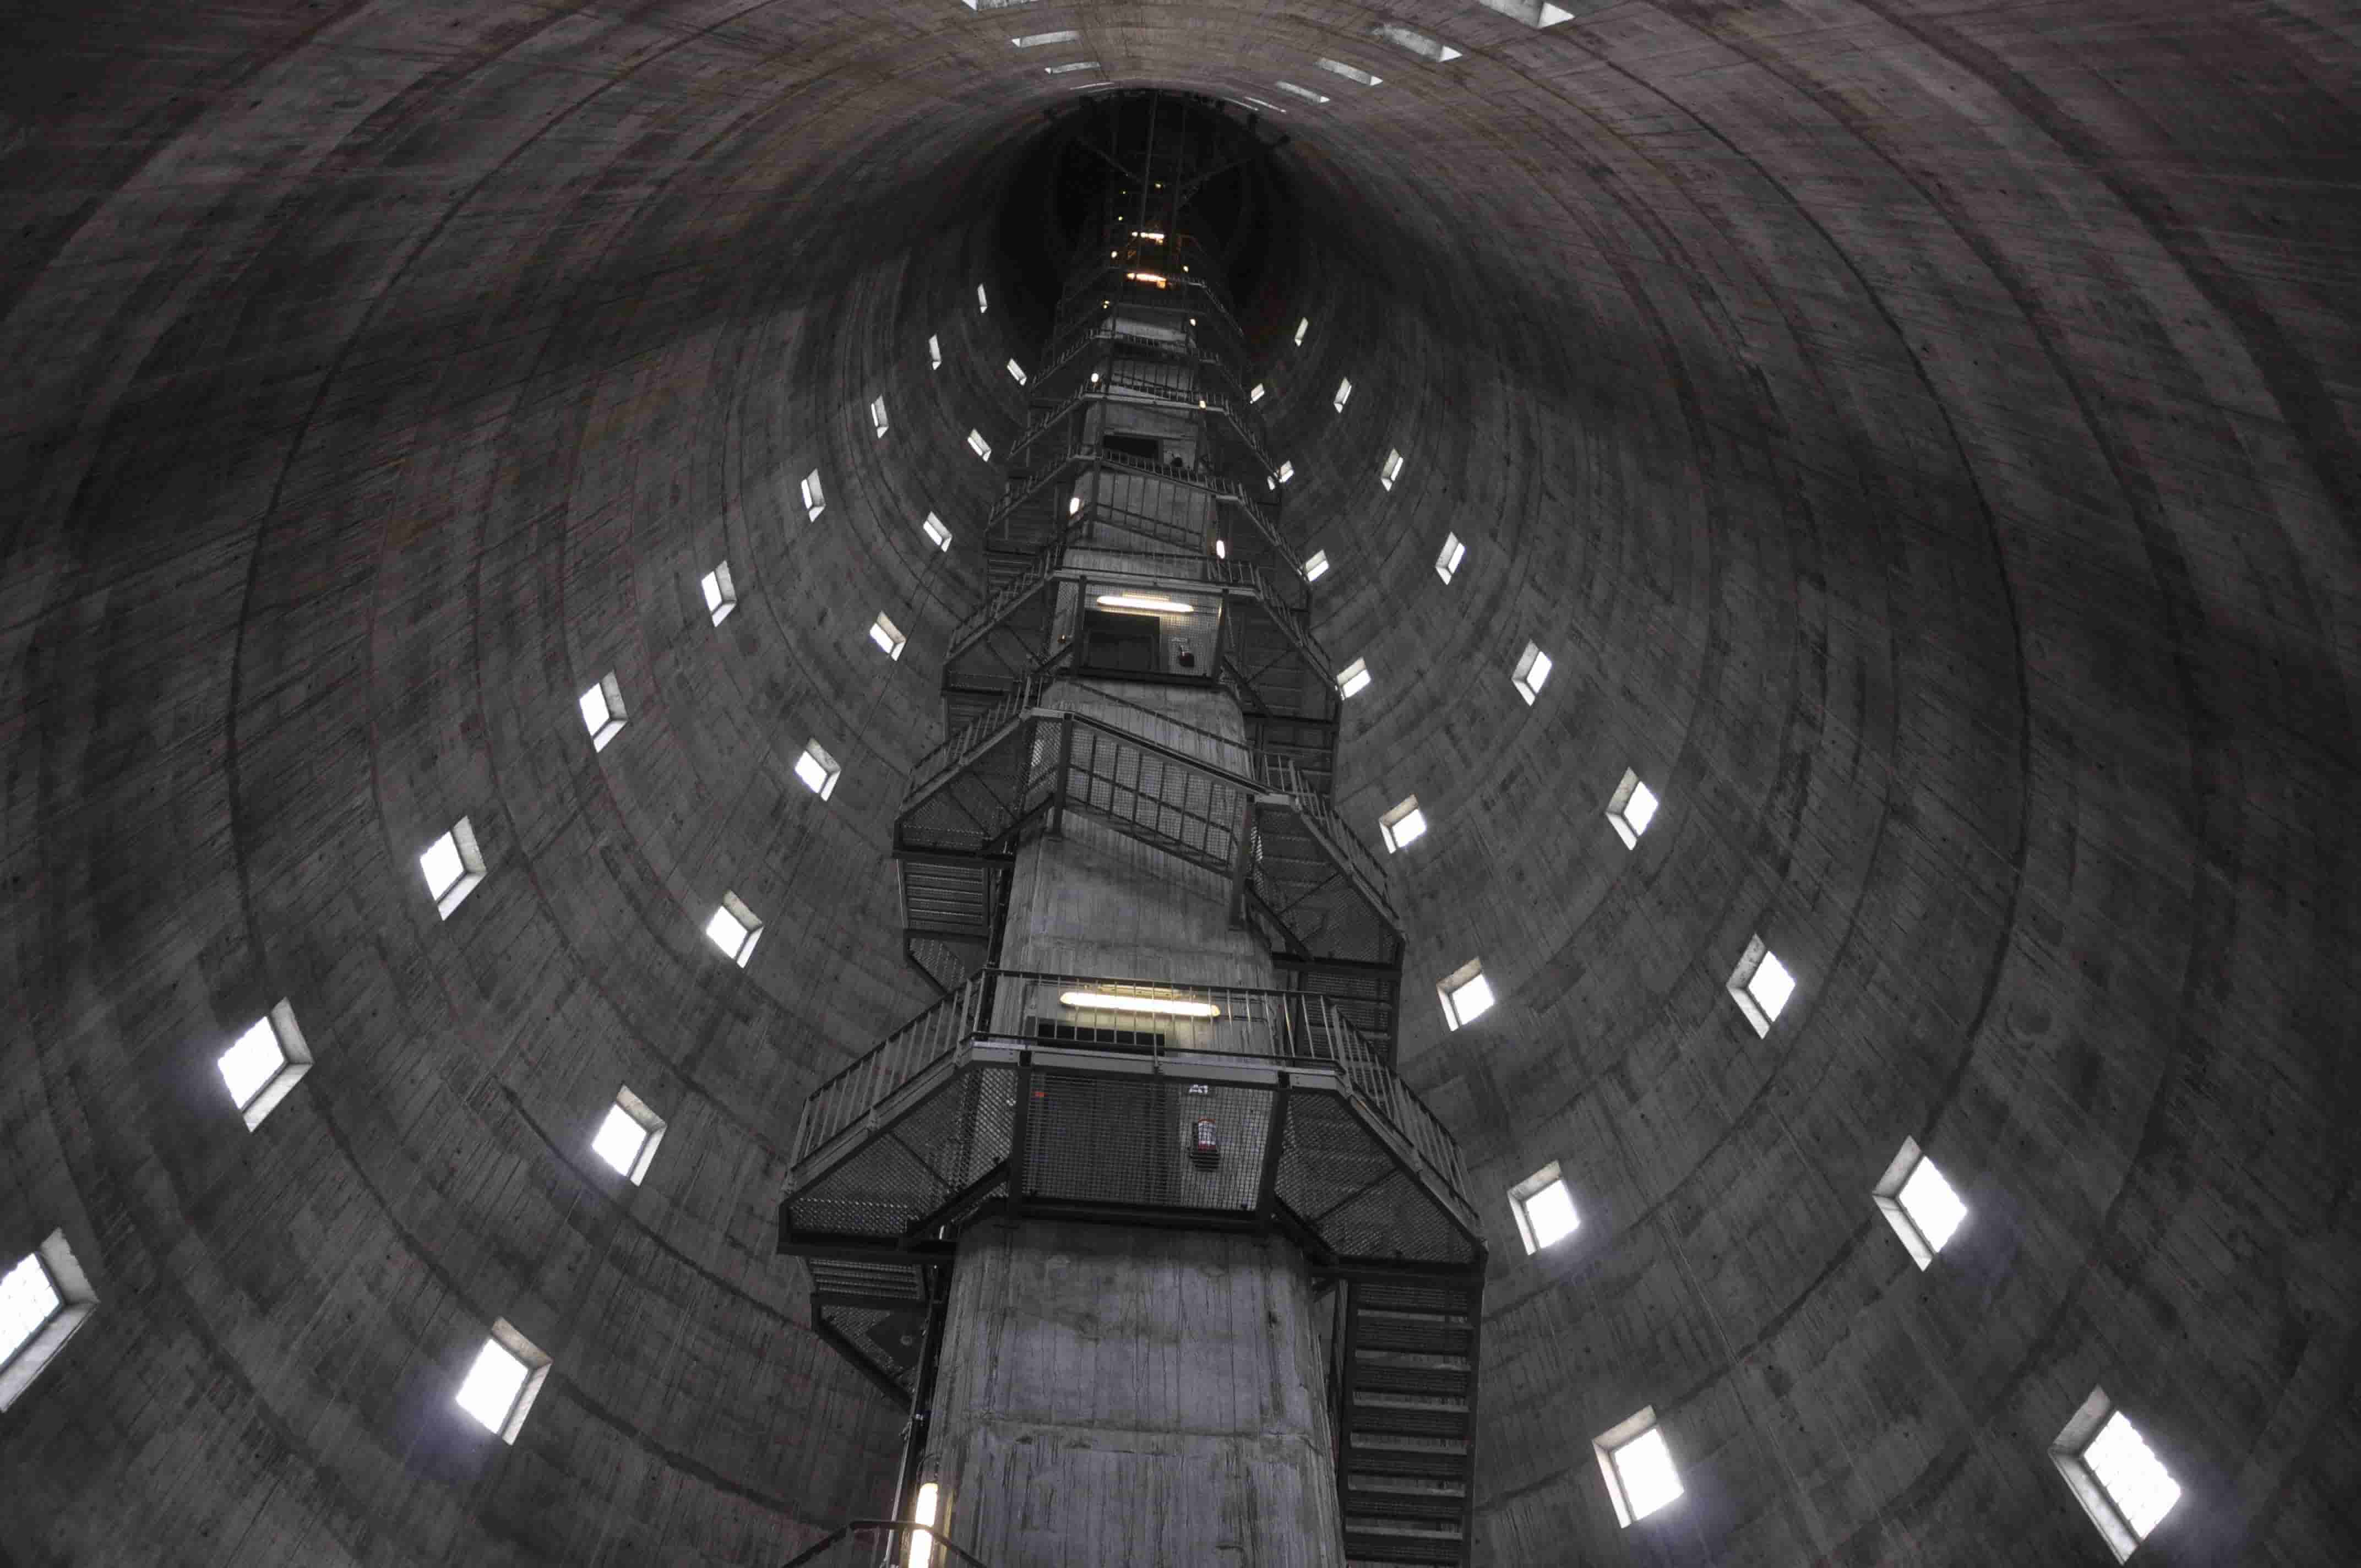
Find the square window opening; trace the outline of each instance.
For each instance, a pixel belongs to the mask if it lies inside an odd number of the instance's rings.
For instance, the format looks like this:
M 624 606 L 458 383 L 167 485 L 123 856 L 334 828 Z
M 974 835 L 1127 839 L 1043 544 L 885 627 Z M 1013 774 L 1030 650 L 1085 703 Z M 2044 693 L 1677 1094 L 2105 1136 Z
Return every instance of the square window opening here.
M 1381 84 L 1382 78 L 1344 62 L 1321 57 L 1316 60 L 1320 68 L 1367 87 L 1372 87 Z
M 1249 390 L 1248 397 L 1250 405 L 1258 403 L 1265 395 L 1266 389 L 1264 383 L 1257 382 Z
M 1512 681 L 1519 694 L 1529 706 L 1535 704 L 1540 691 L 1547 682 L 1553 667 L 1553 662 L 1535 643 L 1529 641 L 1524 647 L 1512 674 Z
M 1326 104 L 1331 101 L 1328 96 L 1311 89 L 1285 80 L 1277 80 L 1274 84 L 1284 92 L 1316 104 Z
M 734 893 L 726 892 L 704 928 L 709 940 L 730 959 L 742 969 L 749 963 L 762 935 L 763 923 Z
M 53 1230 L 33 1252 L 22 1255 L 0 1271 L 0 1412 L 8 1409 L 25 1393 L 95 1310 L 96 1296 L 62 1229 Z
M 1659 806 L 1658 797 L 1640 780 L 1635 771 L 1627 769 L 1608 806 L 1607 816 L 1627 849 L 1635 848 L 1640 836 L 1646 831 Z
M 1341 697 L 1349 698 L 1356 696 L 1370 685 L 1372 678 L 1365 658 L 1356 658 L 1338 674 L 1336 684 Z
M 1405 464 L 1404 456 L 1397 450 L 1391 450 L 1381 466 L 1380 478 L 1382 487 L 1389 491 L 1402 473 Z
M 1384 813 L 1379 819 L 1381 837 L 1389 852 L 1398 852 L 1423 836 L 1428 825 L 1416 797 L 1413 794 Z
M 1352 394 L 1353 385 L 1350 378 L 1342 378 L 1333 400 L 1333 405 L 1335 411 L 1340 413 L 1346 405 Z
M 906 643 L 906 638 L 884 613 L 880 611 L 869 631 L 870 640 L 892 660 L 898 661 Z
M 1027 383 L 1027 374 L 1017 361 L 1012 357 L 1006 363 L 1005 367 L 1014 380 L 1021 387 Z
M 551 1360 L 503 1319 L 496 1322 L 456 1395 L 455 1402 L 482 1427 L 512 1445 L 550 1371 Z
M 666 1123 L 627 1086 L 620 1089 L 593 1140 L 592 1149 L 611 1168 L 635 1185 L 642 1184 L 664 1134 Z
M 825 510 L 824 489 L 819 471 L 816 468 L 802 480 L 800 487 L 801 499 L 809 520 L 816 521 Z
M 882 438 L 888 433 L 889 425 L 885 399 L 881 395 L 872 400 L 869 406 L 875 437 Z
M 922 528 L 927 538 L 941 552 L 949 552 L 953 540 L 950 532 L 936 514 L 929 512 L 923 521 Z
M 942 354 L 939 334 L 930 334 L 928 339 L 928 347 L 930 362 L 930 368 L 938 370 L 942 363 Z
M 1553 1161 L 1509 1190 L 1511 1208 L 1527 1255 L 1553 1246 L 1575 1233 L 1581 1223 L 1557 1161 Z
M 248 1131 L 255 1130 L 312 1069 L 313 1058 L 289 1001 L 282 999 L 269 1013 L 244 1030 L 217 1060 L 217 1067 Z
M 985 285 L 979 283 L 975 291 L 979 313 L 988 313 L 989 301 Z
M 1447 585 L 1452 582 L 1466 554 L 1466 545 L 1454 533 L 1447 533 L 1445 541 L 1435 561 L 1435 569 L 1442 581 Z
M 603 751 L 623 728 L 627 717 L 618 678 L 611 671 L 577 697 L 577 705 L 592 740 L 594 751 Z
M 1398 25 L 1380 24 L 1372 27 L 1372 35 L 1430 60 L 1446 62 L 1462 57 L 1461 50 Z
M 1310 325 L 1309 317 L 1301 319 L 1293 335 L 1293 342 L 1296 346 L 1301 346 L 1307 336 Z
M 1628 1528 L 1685 1495 L 1683 1486 L 1653 1407 L 1647 1407 L 1594 1440 L 1594 1450 L 1621 1527 Z
M 977 430 L 972 428 L 966 438 L 967 444 L 982 460 L 990 461 L 992 455 L 992 447 Z
M 1872 1191 L 1872 1199 L 1921 1271 L 1927 1268 L 1969 1215 L 1965 1204 L 1915 1140 L 1907 1137 Z
M 737 596 L 729 565 L 724 561 L 704 576 L 700 583 L 700 590 L 712 624 L 719 626 L 731 612 L 737 604 Z
M 1285 460 L 1279 466 L 1275 475 L 1277 482 L 1283 485 L 1290 481 L 1294 474 L 1291 460 Z
M 434 841 L 419 857 L 419 863 L 432 897 L 435 899 L 439 916 L 446 920 L 484 879 L 485 867 L 470 821 L 463 817 L 454 827 Z
M 1315 552 L 1303 562 L 1303 575 L 1307 582 L 1316 582 L 1330 570 L 1330 562 L 1323 549 Z
M 2101 1387 L 2095 1388 L 2049 1448 L 2052 1461 L 2120 1563 L 2129 1557 L 2177 1506 L 2182 1489 L 2138 1429 Z
M 824 801 L 831 795 L 841 772 L 840 764 L 814 739 L 807 742 L 795 765 L 796 775 Z
M 1455 1031 L 1475 1021 L 1491 1009 L 1496 1001 L 1488 979 L 1483 974 L 1480 959 L 1470 961 L 1437 982 L 1437 992 L 1449 1029 Z
M 1796 982 L 1788 968 L 1771 951 L 1759 933 L 1751 939 L 1748 948 L 1727 982 L 1727 988 L 1759 1036 L 1765 1036 L 1793 995 Z
M 1023 49 L 1070 42 L 1079 39 L 1082 34 L 1077 29 L 1062 29 L 1011 38 L 1013 47 Z

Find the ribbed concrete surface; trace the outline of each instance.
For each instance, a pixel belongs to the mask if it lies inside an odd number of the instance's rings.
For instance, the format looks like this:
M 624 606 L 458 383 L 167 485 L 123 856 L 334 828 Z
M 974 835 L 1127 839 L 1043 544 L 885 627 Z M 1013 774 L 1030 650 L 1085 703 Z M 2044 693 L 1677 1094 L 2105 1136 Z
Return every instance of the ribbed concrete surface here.
M 104 1305 L 0 1431 L 0 1551 L 20 1563 L 760 1563 L 882 1494 L 897 1422 L 799 1326 L 800 1275 L 770 1255 L 771 1198 L 802 1093 L 917 1000 L 892 935 L 889 803 L 933 730 L 934 659 L 976 576 L 917 533 L 929 508 L 972 540 L 992 476 L 959 442 L 1014 429 L 1008 309 L 978 318 L 1002 171 L 1071 83 L 1005 38 L 1071 25 L 1113 72 L 1281 102 L 1296 217 L 1261 323 L 1295 520 L 1331 552 L 1326 638 L 1378 677 L 1348 708 L 1347 808 L 1362 821 L 1414 789 L 1434 826 L 1396 883 L 1415 924 L 1411 988 L 1480 953 L 1504 1005 L 1457 1036 L 1414 1004 L 1404 1058 L 1498 1190 L 1557 1157 L 1587 1219 L 1565 1252 L 1526 1262 L 1497 1202 L 1479 1531 L 1490 1563 L 2105 1563 L 2041 1451 L 2094 1382 L 2130 1402 L 2190 1489 L 2157 1562 L 2341 1563 L 2359 1537 L 2353 1043 L 2361 470 L 2355 450 L 2359 18 L 2335 0 L 1585 4 L 1546 32 L 1480 6 L 1049 4 L 989 14 L 920 5 L 89 6 L 0 22 L 0 329 L 8 938 L 0 948 L 0 1254 L 66 1226 Z M 515 1450 L 455 1425 L 447 1392 L 496 1315 L 558 1358 Z M 255 1135 L 226 1109 L 211 1057 L 280 996 L 293 1000 L 320 1066 Z M 1914 1270 L 1866 1194 L 1905 1135 L 1928 1146 L 1976 1212 L 1934 1271 Z M 1601 1493 L 1587 1439 L 1645 1402 L 1664 1411 L 1688 1500 L 1625 1537 Z M 620 1081 L 674 1121 L 644 1188 L 606 1177 L 586 1142 Z M 445 926 L 412 857 L 463 812 L 482 832 L 492 875 Z M 1756 930 L 1802 977 L 1790 1015 L 1758 1042 L 1720 986 Z M 725 888 L 771 922 L 750 970 L 726 968 L 697 933 Z M 1598 814 L 1626 764 L 1667 801 L 1629 854 Z M 572 698 L 611 668 L 631 722 L 594 757 Z M 812 735 L 847 764 L 826 806 L 787 771 Z M 1466 51 L 1437 67 L 1366 35 L 1390 17 Z M 695 578 L 726 554 L 744 601 L 717 631 Z M 1537 707 L 1507 681 L 1527 636 L 1558 660 Z M 880 609 L 912 635 L 891 666 L 861 636 Z M 1430 571 L 1446 527 L 1471 542 L 1454 586 Z M 830 502 L 809 522 L 794 483 L 818 466 Z M 1325 55 L 1386 77 L 1367 90 L 1317 69 Z

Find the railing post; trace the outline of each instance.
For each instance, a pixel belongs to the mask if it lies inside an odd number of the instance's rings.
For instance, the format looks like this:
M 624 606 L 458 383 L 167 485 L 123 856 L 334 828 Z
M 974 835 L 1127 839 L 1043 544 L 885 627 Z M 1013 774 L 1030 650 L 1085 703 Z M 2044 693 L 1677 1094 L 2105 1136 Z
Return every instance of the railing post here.
M 1051 814 L 1046 833 L 1050 837 L 1062 838 L 1062 825 L 1068 802 L 1071 773 L 1073 740 L 1075 725 L 1069 719 L 1060 723 L 1060 758 Z
M 1031 1097 L 1032 1053 L 1029 1048 L 1021 1051 L 1015 1077 L 1016 1104 L 1013 1113 L 1007 1164 L 1005 1213 L 1012 1221 L 1021 1216 L 1028 1161 L 1027 1139 Z
M 1263 1165 L 1257 1186 L 1257 1214 L 1268 1224 L 1274 1217 L 1275 1191 L 1286 1133 L 1292 1075 L 1281 1071 L 1274 1096 L 1270 1121 L 1267 1131 Z

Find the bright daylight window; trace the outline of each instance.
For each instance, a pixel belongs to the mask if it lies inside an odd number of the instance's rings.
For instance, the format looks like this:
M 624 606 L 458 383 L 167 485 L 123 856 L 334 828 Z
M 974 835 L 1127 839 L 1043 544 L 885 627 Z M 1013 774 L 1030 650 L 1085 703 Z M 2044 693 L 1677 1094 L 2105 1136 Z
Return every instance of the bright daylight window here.
M 976 286 L 976 296 L 980 313 L 988 313 L 989 306 L 987 291 L 985 286 L 980 283 Z
M 312 1057 L 289 1002 L 281 1000 L 269 1013 L 240 1033 L 216 1062 L 235 1105 L 251 1132 L 311 1069 Z
M 1341 697 L 1349 698 L 1357 695 L 1370 685 L 1372 678 L 1365 658 L 1356 658 L 1338 674 L 1337 687 Z
M 882 395 L 870 400 L 870 411 L 875 435 L 882 439 L 887 433 L 889 427 L 885 400 Z
M 1580 1222 L 1558 1163 L 1554 1161 L 1510 1190 L 1512 1211 L 1528 1255 L 1554 1245 L 1577 1231 Z
M 1625 1529 L 1680 1497 L 1685 1491 L 1652 1406 L 1594 1440 L 1594 1448 L 1620 1521 Z
M 593 1140 L 592 1149 L 607 1165 L 636 1185 L 642 1181 L 664 1135 L 666 1123 L 627 1087 L 620 1089 Z
M 1248 397 L 1250 404 L 1258 403 L 1265 394 L 1265 387 L 1263 383 L 1257 382 L 1249 391 Z
M 763 922 L 732 893 L 725 892 L 720 904 L 712 914 L 706 927 L 706 934 L 717 948 L 741 969 L 748 964 L 762 935 Z
M 484 865 L 469 819 L 463 817 L 450 829 L 433 842 L 418 860 L 431 895 L 436 900 L 439 916 L 446 920 L 484 877 Z
M 1330 570 L 1330 564 L 1323 549 L 1313 553 L 1303 564 L 1303 574 L 1307 582 L 1316 582 Z
M 548 1373 L 550 1361 L 503 1320 L 496 1324 L 456 1395 L 456 1402 L 481 1426 L 512 1444 Z
M 1389 491 L 1404 469 L 1404 458 L 1398 450 L 1391 450 L 1380 469 L 1381 485 Z
M 928 340 L 928 346 L 930 361 L 930 368 L 939 368 L 943 361 L 939 334 L 930 334 Z
M 1481 5 L 1536 27 L 1545 28 L 1570 19 L 1572 13 L 1546 0 L 1480 0 Z
M 1968 1210 L 1955 1190 L 1914 1139 L 1906 1138 L 1872 1192 L 1874 1201 L 1921 1270 L 1926 1269 L 1968 1216 Z
M 795 764 L 796 775 L 824 800 L 831 795 L 841 771 L 840 764 L 815 740 L 808 742 Z
M 1280 485 L 1290 481 L 1294 473 L 1291 460 L 1285 460 L 1279 466 L 1275 475 L 1277 480 Z
M 1389 853 L 1397 852 L 1423 836 L 1427 828 L 1426 820 L 1414 795 L 1408 796 L 1379 817 L 1380 835 Z
M 1006 362 L 1006 370 L 1019 386 L 1026 386 L 1027 379 L 1026 373 L 1016 360 L 1012 357 Z
M 730 615 L 738 600 L 728 563 L 724 561 L 704 576 L 700 583 L 701 593 L 713 624 L 717 626 Z
M 824 490 L 819 471 L 815 469 L 802 480 L 800 488 L 802 502 L 807 510 L 808 519 L 816 521 L 825 509 Z
M 982 459 L 989 461 L 992 455 L 992 450 L 989 444 L 977 430 L 972 429 L 966 439 L 968 446 Z
M 1455 533 L 1447 533 L 1445 541 L 1436 559 L 1435 569 L 1442 581 L 1446 585 L 1450 583 L 1465 558 L 1466 548 Z
M 951 534 L 947 526 L 935 514 L 928 512 L 922 525 L 924 532 L 939 550 L 946 552 L 951 547 Z
M 1011 38 L 1012 46 L 1021 49 L 1071 42 L 1080 38 L 1082 33 L 1074 29 L 1063 29 Z
M 94 1310 L 97 1299 L 61 1229 L 51 1232 L 36 1249 L 0 1269 L 0 1410 L 5 1410 L 28 1388 Z
M 898 661 L 907 640 L 882 611 L 876 618 L 869 632 L 870 639 L 891 659 Z
M 1302 345 L 1308 333 L 1310 324 L 1308 317 L 1301 319 L 1293 335 L 1293 343 L 1298 346 Z
M 1530 707 L 1536 702 L 1540 691 L 1548 680 L 1553 666 L 1552 660 L 1535 644 L 1529 641 L 1519 659 L 1512 674 L 1512 681 L 1519 693 Z
M 1315 91 L 1284 80 L 1279 80 L 1274 83 L 1281 90 L 1316 104 L 1324 104 L 1330 102 L 1329 97 Z
M 1460 58 L 1463 51 L 1402 27 L 1381 23 L 1371 29 L 1372 35 L 1393 43 L 1412 53 L 1432 60 L 1445 62 Z
M 1353 390 L 1353 384 L 1347 377 L 1342 379 L 1333 400 L 1334 411 L 1341 412 L 1349 400 Z
M 618 678 L 611 671 L 597 684 L 584 691 L 577 699 L 577 706 L 591 736 L 595 751 L 603 751 L 624 726 L 626 715 Z
M 0 1278 L 0 1366 L 13 1362 L 22 1349 L 40 1332 L 65 1304 L 38 1253 L 29 1253 L 16 1262 Z
M 2164 1520 L 2181 1497 L 2181 1487 L 2134 1423 L 2100 1387 L 2092 1394 L 2050 1447 L 2051 1458 L 2119 1561 L 2126 1559 Z
M 1495 1000 L 1489 982 L 1482 973 L 1480 960 L 1472 960 L 1436 983 L 1437 991 L 1448 1027 L 1454 1031 L 1474 1021 L 1490 1009 Z
M 1639 778 L 1634 771 L 1627 769 L 1608 806 L 1607 816 L 1627 848 L 1635 848 L 1639 837 L 1646 830 L 1659 806 L 1658 797 Z
M 1046 74 L 1061 74 L 1097 68 L 1101 62 L 1095 60 L 1087 60 L 1043 68 Z
M 1757 934 L 1727 983 L 1727 988 L 1760 1036 L 1766 1036 L 1791 997 L 1796 983 L 1792 974 Z
M 1316 63 L 1323 69 L 1364 86 L 1373 87 L 1381 84 L 1382 79 L 1367 71 L 1343 62 L 1321 57 Z

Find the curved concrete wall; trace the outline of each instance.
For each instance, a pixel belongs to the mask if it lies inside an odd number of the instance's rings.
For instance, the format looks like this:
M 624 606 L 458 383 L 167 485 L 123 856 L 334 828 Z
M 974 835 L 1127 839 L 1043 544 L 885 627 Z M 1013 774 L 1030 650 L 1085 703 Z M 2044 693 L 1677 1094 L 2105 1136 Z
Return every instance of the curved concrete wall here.
M 1009 34 L 1077 26 L 1106 75 L 1270 99 L 1303 247 L 1258 302 L 1292 526 L 1331 552 L 1323 636 L 1378 677 L 1348 707 L 1343 806 L 1359 824 L 1414 789 L 1434 826 L 1396 879 L 1414 927 L 1404 1059 L 1497 1192 L 1555 1157 L 1587 1221 L 1565 1247 L 1527 1261 L 1496 1198 L 1478 1530 L 1488 1561 L 2105 1563 L 2042 1450 L 2094 1383 L 2130 1404 L 2190 1492 L 2147 1550 L 2161 1563 L 2333 1563 L 2351 1540 L 2359 1245 L 2352 1193 L 2356 629 L 2355 24 L 2332 0 L 2056 0 L 1986 12 L 1892 1 L 1586 4 L 1547 30 L 1490 10 L 1128 4 L 427 7 L 376 2 L 285 13 L 123 5 L 10 22 L 0 315 L 9 903 L 0 1056 L 0 1255 L 65 1227 L 103 1306 L 0 1428 L 0 1548 L 24 1563 L 763 1563 L 884 1493 L 899 1421 L 801 1327 L 801 1273 L 771 1255 L 772 1199 L 802 1093 L 920 999 L 898 956 L 885 833 L 903 770 L 935 737 L 933 659 L 975 589 L 971 546 L 994 477 L 960 442 L 1016 429 L 991 205 L 1043 109 L 1074 96 Z M 495 1316 L 557 1359 L 514 1450 L 456 1424 L 447 1393 Z M 257 1133 L 228 1109 L 211 1063 L 229 1034 L 288 997 L 320 1065 Z M 1905 1135 L 1957 1179 L 1974 1217 L 1932 1271 L 1915 1270 L 1867 1194 Z M 1689 1484 L 1677 1511 L 1619 1532 L 1587 1440 L 1653 1402 Z M 644 1187 L 607 1176 L 586 1140 L 621 1082 L 672 1121 Z M 446 924 L 412 857 L 462 813 L 482 832 L 490 876 Z M 1757 1040 L 1721 982 L 1758 931 L 1801 978 L 1788 1014 Z M 1422 1003 L 1430 979 L 1480 953 L 1503 1005 L 1448 1037 Z M 697 935 L 724 889 L 769 922 L 743 972 Z M 1599 816 L 1626 765 L 1666 801 L 1634 852 Z M 631 719 L 593 754 L 572 698 L 612 669 Z M 825 805 L 788 771 L 812 736 L 847 766 Z M 743 602 L 714 629 L 696 577 L 727 555 Z M 1466 51 L 1437 66 L 1368 36 L 1404 22 Z M 1507 679 L 1527 637 L 1557 661 L 1531 708 Z M 912 638 L 890 666 L 862 634 L 882 609 Z M 1446 527 L 1471 544 L 1454 585 L 1431 571 Z M 928 509 L 963 533 L 948 557 L 917 535 Z M 808 521 L 795 482 L 818 466 L 830 499 Z

